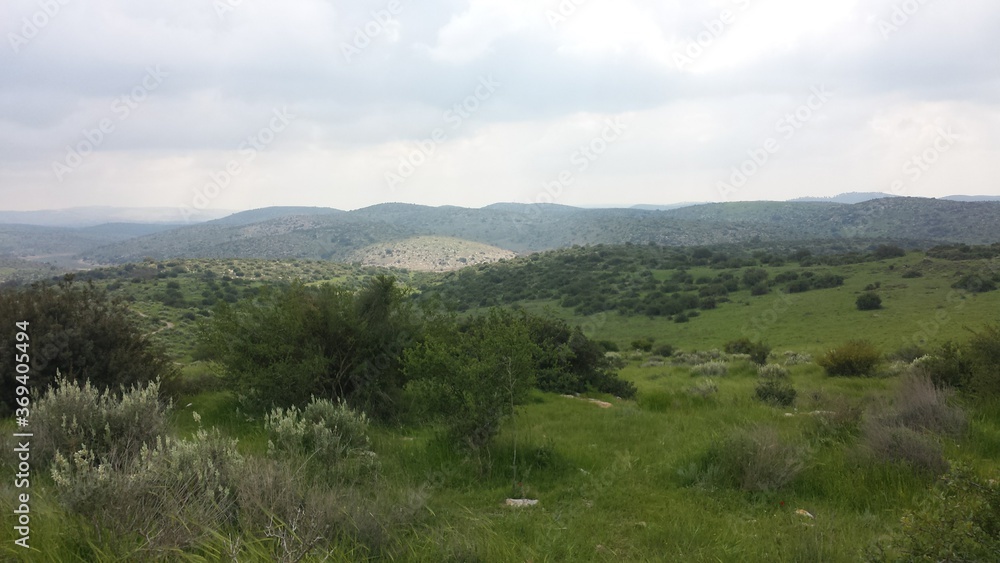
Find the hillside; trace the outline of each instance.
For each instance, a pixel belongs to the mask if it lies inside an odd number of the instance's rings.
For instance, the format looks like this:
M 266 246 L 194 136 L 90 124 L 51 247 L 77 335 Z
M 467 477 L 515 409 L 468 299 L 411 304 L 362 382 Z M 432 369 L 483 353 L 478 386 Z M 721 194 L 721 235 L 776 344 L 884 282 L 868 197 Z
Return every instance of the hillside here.
M 496 262 L 500 260 L 514 258 L 516 253 L 496 247 L 449 237 L 427 236 L 420 236 L 397 241 L 391 241 L 370 246 L 355 252 L 351 258 L 351 262 L 359 262 L 364 266 L 390 267 L 416 271 L 441 272 L 457 270 L 465 267 Z
M 960 242 L 976 244 L 996 242 L 1000 232 L 1000 202 L 939 200 L 920 198 L 892 197 L 851 204 L 824 202 L 741 202 L 694 205 L 671 209 L 583 209 L 563 205 L 500 203 L 477 209 L 392 203 L 350 211 L 313 207 L 272 207 L 237 213 L 217 220 L 185 225 L 138 223 L 112 223 L 79 228 L 0 224 L 0 254 L 77 269 L 93 264 L 118 264 L 153 259 L 208 258 L 312 259 L 350 261 L 369 246 L 418 237 L 449 237 L 521 254 L 582 245 L 656 244 L 670 247 L 739 244 L 753 244 L 788 249 L 791 244 L 813 246 L 842 240 L 840 251 L 891 241 L 907 248 L 925 248 L 941 243 Z M 421 262 L 458 259 L 451 250 L 435 258 L 428 255 L 425 248 Z

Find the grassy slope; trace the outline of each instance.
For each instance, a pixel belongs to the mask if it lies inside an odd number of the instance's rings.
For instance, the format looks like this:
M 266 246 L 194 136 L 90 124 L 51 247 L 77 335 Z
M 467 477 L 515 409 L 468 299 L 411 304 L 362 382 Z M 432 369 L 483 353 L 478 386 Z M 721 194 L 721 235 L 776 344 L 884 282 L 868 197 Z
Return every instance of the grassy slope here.
M 930 482 L 903 469 L 851 464 L 851 444 L 815 440 L 812 419 L 762 405 L 752 399 L 755 377 L 745 365 L 729 376 L 716 378 L 720 392 L 704 400 L 686 392 L 695 381 L 685 368 L 671 366 L 641 367 L 642 359 L 634 359 L 622 373 L 640 387 L 638 402 L 611 400 L 613 408 L 602 410 L 585 401 L 538 393 L 506 427 L 492 454 L 494 472 L 481 478 L 470 464 L 436 442 L 425 428 L 379 428 L 374 440 L 389 486 L 424 488 L 429 493 L 428 514 L 401 540 L 406 546 L 405 559 L 417 561 L 465 560 L 604 561 L 857 561 L 859 549 L 896 524 L 903 510 L 914 505 Z M 683 324 L 611 314 L 578 320 L 595 336 L 625 344 L 644 335 L 687 349 L 711 349 L 742 335 L 742 327 L 756 318 L 765 319 L 760 335 L 776 348 L 817 353 L 848 338 L 867 337 L 889 352 L 942 312 L 950 315 L 931 340 L 964 339 L 964 330 L 996 319 L 1000 292 L 976 295 L 954 304 L 946 301 L 957 264 L 931 261 L 923 278 L 901 279 L 902 266 L 918 264 L 924 257 L 913 253 L 905 258 L 836 268 L 848 278 L 844 287 L 797 294 L 786 308 L 779 294 L 750 298 L 746 291 L 730 295 L 734 301 Z M 711 444 L 732 429 L 753 423 L 771 424 L 790 439 L 809 445 L 811 462 L 800 478 L 782 493 L 756 494 L 688 486 L 689 467 Z M 217 425 L 240 439 L 246 454 L 262 454 L 267 443 L 257 426 L 234 415 L 235 405 L 226 393 L 206 393 L 179 401 L 175 418 L 178 432 L 187 434 L 196 428 L 191 412 L 200 412 L 204 426 Z M 801 411 L 824 406 L 822 397 L 842 395 L 861 402 L 891 392 L 896 380 L 827 379 L 814 364 L 792 368 Z M 1000 452 L 1000 408 L 985 406 L 974 412 L 972 432 L 959 444 L 947 444 L 948 457 L 995 469 Z M 70 552 L 79 530 L 48 500 L 42 475 L 32 544 Z M 542 502 L 537 508 L 516 510 L 501 505 L 513 493 L 510 466 L 516 436 L 521 492 Z M 886 309 L 862 313 L 853 307 L 857 291 L 878 280 Z M 167 280 L 135 286 L 136 308 L 168 320 L 177 311 L 144 301 L 145 291 L 156 293 Z M 14 492 L 7 483 L 0 490 L 0 510 L 10 515 Z M 186 297 L 198 294 L 195 281 L 178 276 Z M 184 324 L 176 330 L 155 335 L 174 346 Z M 350 280 L 352 273 L 321 271 L 314 276 Z M 9 546 L 10 526 L 2 527 L 0 541 Z M 815 521 L 793 513 L 800 507 L 817 516 Z M 10 436 L 9 420 L 1 429 Z

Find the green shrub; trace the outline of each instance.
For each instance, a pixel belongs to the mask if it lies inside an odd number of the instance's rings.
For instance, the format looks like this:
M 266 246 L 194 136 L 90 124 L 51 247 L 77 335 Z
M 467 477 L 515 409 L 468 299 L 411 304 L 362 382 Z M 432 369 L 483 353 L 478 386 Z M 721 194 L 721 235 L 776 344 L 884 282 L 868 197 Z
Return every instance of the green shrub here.
M 235 522 L 238 514 L 235 493 L 243 460 L 236 448 L 236 441 L 224 438 L 216 431 L 199 430 L 192 440 L 161 439 L 152 447 L 144 446 L 137 457 L 127 462 L 103 462 L 85 447 L 66 457 L 57 452 L 52 472 L 58 500 L 72 513 L 83 516 L 96 528 L 113 536 L 145 538 L 141 549 L 153 553 L 188 548 L 201 542 L 215 530 L 225 529 Z
M 667 344 L 663 344 L 656 347 L 653 351 L 654 354 L 663 357 L 668 357 L 672 356 L 675 351 L 674 345 Z
M 755 394 L 757 399 L 768 404 L 787 407 L 794 403 L 797 393 L 789 379 L 788 370 L 776 363 L 757 367 L 760 380 L 755 389 Z
M 349 408 L 345 403 L 313 398 L 302 412 L 294 406 L 287 409 L 275 409 L 265 417 L 264 426 L 268 436 L 268 454 L 278 458 L 297 457 L 305 460 L 312 467 L 334 473 L 343 477 L 354 477 L 373 473 L 377 468 L 377 459 L 370 447 L 367 418 L 364 413 L 358 413 Z
M 693 386 L 689 388 L 689 392 L 694 395 L 699 397 L 706 398 L 718 392 L 718 387 L 715 381 L 709 378 L 704 378 L 700 380 Z
M 915 510 L 908 511 L 901 519 L 901 526 L 888 537 L 881 538 L 865 552 L 866 559 L 871 562 L 908 561 L 997 561 L 1000 556 L 1000 486 L 995 479 L 983 479 L 966 466 L 956 466 L 935 485 L 931 492 Z
M 877 348 L 866 340 L 852 340 L 836 348 L 830 350 L 818 359 L 817 363 L 831 376 L 872 376 L 883 359 Z
M 770 353 L 771 349 L 768 345 L 762 342 L 753 342 L 746 338 L 742 338 L 728 342 L 724 345 L 725 352 L 729 354 L 747 354 L 753 362 L 759 365 L 763 365 L 767 363 L 767 359 Z
M 789 381 L 781 379 L 771 378 L 767 378 L 758 382 L 755 391 L 756 398 L 761 401 L 771 405 L 787 407 L 793 404 L 797 395 L 797 392 Z
M 968 420 L 962 409 L 949 403 L 952 394 L 947 390 L 935 387 L 930 378 L 924 375 L 907 375 L 900 381 L 900 386 L 895 395 L 892 410 L 882 417 L 898 425 L 922 431 L 951 436 L 960 436 L 968 426 Z
M 869 291 L 860 295 L 856 300 L 856 308 L 862 311 L 882 309 L 882 301 L 878 294 Z
M 145 386 L 137 385 L 117 395 L 108 390 L 100 391 L 88 382 L 76 385 L 59 376 L 55 387 L 51 388 L 38 400 L 32 413 L 32 423 L 36 440 L 35 453 L 43 464 L 49 464 L 58 453 L 68 460 L 83 448 L 97 463 L 126 463 L 137 456 L 144 445 L 151 445 L 167 434 L 169 405 L 159 401 L 159 382 L 152 382 Z
M 630 345 L 632 349 L 638 350 L 646 352 L 650 352 L 652 349 L 654 343 L 654 339 L 649 337 L 644 337 L 633 341 Z
M 0 288 L 0 340 L 0 416 L 5 416 L 15 407 L 16 367 L 15 359 L 23 353 L 17 349 L 15 320 L 30 322 L 27 332 L 30 336 L 31 382 L 36 389 L 44 389 L 57 384 L 57 371 L 68 381 L 88 381 L 99 390 L 146 383 L 158 379 L 166 381 L 176 376 L 176 369 L 161 347 L 151 340 L 135 314 L 124 300 L 114 298 L 95 286 L 64 281 L 56 286 L 40 284 L 25 288 Z

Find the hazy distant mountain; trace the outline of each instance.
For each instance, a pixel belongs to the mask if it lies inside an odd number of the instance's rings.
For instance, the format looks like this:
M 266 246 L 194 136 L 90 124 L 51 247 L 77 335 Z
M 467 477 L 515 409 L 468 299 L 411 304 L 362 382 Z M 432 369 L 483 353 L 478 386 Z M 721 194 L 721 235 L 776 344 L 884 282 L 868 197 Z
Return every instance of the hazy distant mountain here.
M 854 204 L 881 198 L 898 197 L 891 194 L 876 192 L 852 192 L 830 197 L 805 197 L 793 199 L 787 201 L 794 202 L 816 202 L 831 203 Z
M 308 258 L 352 260 L 358 250 L 387 242 L 427 236 L 450 237 L 520 253 L 585 244 L 623 244 L 700 245 L 763 241 L 795 241 L 841 239 L 890 239 L 925 244 L 940 242 L 986 243 L 1000 241 L 1000 203 L 951 201 L 921 198 L 892 197 L 851 204 L 828 202 L 745 202 L 696 205 L 669 210 L 617 209 L 583 209 L 558 205 L 498 204 L 479 209 L 398 204 L 383 204 L 347 212 L 312 207 L 307 215 L 299 208 L 254 210 L 235 217 L 143 236 L 92 249 L 80 255 L 99 262 L 135 261 L 147 256 L 159 259 L 178 257 L 209 257 Z M 270 217 L 257 223 L 249 220 Z
M 1000 196 L 974 196 L 954 195 L 952 196 L 948 196 L 940 199 L 955 201 L 970 202 L 984 201 L 989 202 L 1000 202 Z
M 28 211 L 0 211 L 0 224 L 17 224 L 56 227 L 87 227 L 110 223 L 182 224 L 208 221 L 232 214 L 232 210 L 191 210 L 186 214 L 178 208 L 163 207 L 159 208 L 132 208 L 100 207 L 94 206 L 52 210 Z
M 331 208 L 319 207 L 270 207 L 238 212 L 232 214 L 225 217 L 213 220 L 212 223 L 219 225 L 246 225 L 286 216 L 303 215 L 329 215 L 333 214 L 344 213 L 344 211 Z
M 1000 241 L 1000 202 L 900 197 L 887 197 L 850 204 L 823 200 L 808 202 L 740 202 L 691 205 L 664 210 L 627 208 L 585 209 L 561 205 L 501 203 L 478 209 L 391 203 L 350 211 L 316 207 L 273 207 L 241 212 L 207 222 L 184 225 L 118 223 L 76 228 L 0 224 L 0 254 L 61 263 L 122 263 L 151 258 L 300 258 L 354 261 L 360 249 L 378 249 L 382 243 L 427 237 L 447 237 L 518 253 L 589 244 L 651 244 L 682 246 L 751 242 L 862 239 L 909 241 L 911 245 L 928 245 L 940 242 L 990 243 Z M 434 258 L 426 251 L 431 245 L 421 242 L 411 253 L 422 261 Z
M 629 207 L 633 209 L 652 211 L 660 211 L 676 209 L 698 205 L 704 205 L 704 203 L 692 203 L 688 202 L 686 203 L 666 204 L 662 205 L 648 204 L 639 204 Z

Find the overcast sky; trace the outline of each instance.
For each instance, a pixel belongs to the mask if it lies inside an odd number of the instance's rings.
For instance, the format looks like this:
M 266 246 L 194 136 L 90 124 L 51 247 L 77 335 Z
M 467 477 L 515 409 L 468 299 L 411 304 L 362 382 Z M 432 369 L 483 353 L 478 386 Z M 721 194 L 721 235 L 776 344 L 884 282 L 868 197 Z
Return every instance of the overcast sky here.
M 334 0 L 4 0 L 0 9 L 0 209 L 25 210 L 94 205 L 242 209 L 279 205 L 312 205 L 351 209 L 388 201 L 477 207 L 500 201 L 591 205 L 775 199 L 868 190 L 920 196 L 1000 194 L 1000 6 L 996 0 L 736 0 L 702 1 L 584 0 Z

